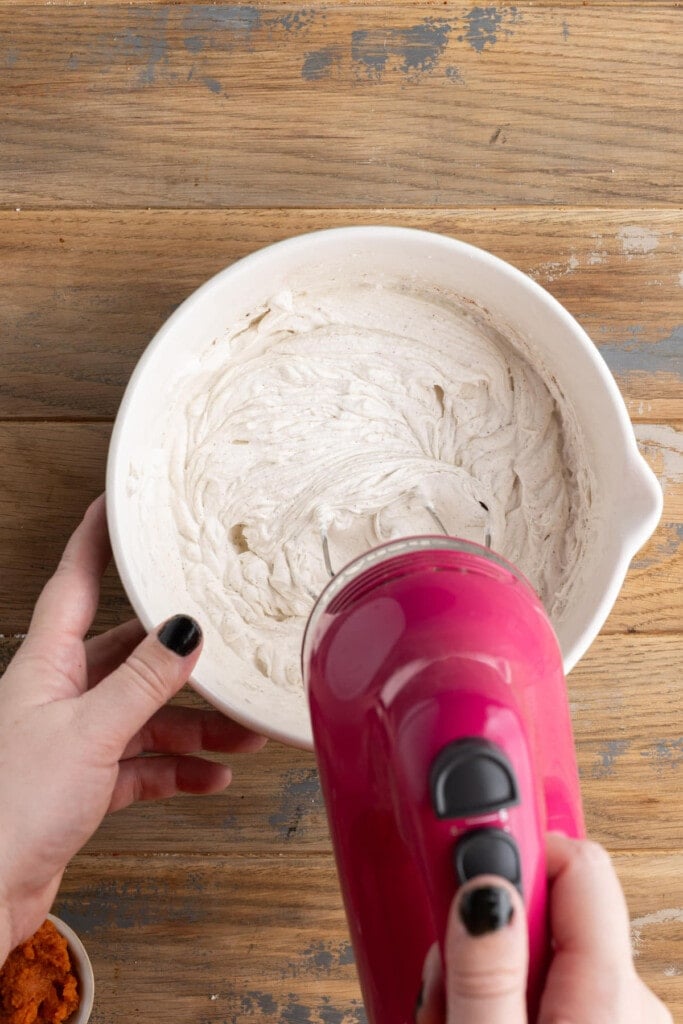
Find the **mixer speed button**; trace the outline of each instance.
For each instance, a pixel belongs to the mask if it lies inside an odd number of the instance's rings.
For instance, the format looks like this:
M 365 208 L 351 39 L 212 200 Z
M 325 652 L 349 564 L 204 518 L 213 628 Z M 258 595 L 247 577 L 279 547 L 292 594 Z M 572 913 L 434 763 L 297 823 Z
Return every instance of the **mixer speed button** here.
M 521 894 L 521 868 L 518 847 L 512 836 L 502 830 L 494 828 L 485 828 L 468 832 L 459 839 L 455 847 L 454 856 L 455 869 L 458 880 L 461 884 L 478 875 L 485 874 L 493 874 L 506 879 L 517 887 Z
M 450 819 L 470 817 L 494 812 L 519 802 L 518 788 L 512 767 L 505 753 L 494 743 L 478 737 L 467 737 L 449 743 L 439 753 L 432 764 L 430 772 L 430 788 L 432 805 L 437 817 Z

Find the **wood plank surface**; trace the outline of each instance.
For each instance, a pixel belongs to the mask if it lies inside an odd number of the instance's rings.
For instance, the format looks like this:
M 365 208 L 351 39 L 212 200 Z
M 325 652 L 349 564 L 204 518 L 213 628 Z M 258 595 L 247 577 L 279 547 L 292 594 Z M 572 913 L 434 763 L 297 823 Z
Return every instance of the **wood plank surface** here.
M 236 858 L 226 854 L 208 859 L 195 856 L 106 858 L 78 856 L 65 876 L 56 909 L 80 934 L 89 950 L 97 979 L 97 1002 L 92 1024 L 117 1024 L 138 1019 L 146 1024 L 167 1024 L 170 1019 L 189 1024 L 235 1024 L 256 1020 L 272 1024 L 365 1024 L 332 857 L 280 858 Z M 638 969 L 647 984 L 669 1004 L 676 1021 L 683 1010 L 681 943 L 683 936 L 683 854 L 673 853 L 617 856 L 616 866 L 628 897 Z
M 131 1020 L 162 1024 L 174 1019 L 187 1024 L 238 1024 L 243 1021 L 360 1024 L 365 1021 L 334 867 L 330 857 L 297 859 L 268 857 L 237 859 L 225 855 L 213 857 L 77 858 L 64 878 L 56 911 L 74 926 L 88 947 L 98 981 L 97 1009 L 92 1024 L 116 1024 Z
M 627 7 L 649 8 L 654 7 L 676 8 L 677 0 L 591 0 L 591 8 L 602 8 L 607 11 Z M 299 5 L 293 4 L 291 0 L 252 0 L 249 6 L 261 11 L 281 10 L 292 15 L 292 27 L 296 27 L 296 15 L 304 9 Z M 555 10 L 569 9 L 586 5 L 583 0 L 524 0 L 524 8 L 549 8 Z M 424 0 L 420 8 L 426 10 L 435 9 L 440 15 L 448 14 L 448 10 L 459 10 L 459 4 L 450 0 Z M 392 0 L 391 5 L 385 0 L 363 0 L 363 7 L 377 6 L 385 9 L 389 7 L 393 10 L 402 7 L 415 8 L 415 0 Z M 130 7 L 144 8 L 167 4 L 169 0 L 129 0 Z M 65 7 L 82 6 L 84 0 L 49 0 L 48 6 Z M 104 7 L 120 5 L 121 0 L 88 0 L 88 7 Z M 27 0 L 0 0 L 0 8 L 8 7 L 27 6 Z M 360 7 L 358 0 L 336 0 L 335 7 Z M 216 0 L 196 0 L 191 6 L 211 8 L 217 6 Z M 325 11 L 327 4 L 321 4 L 321 8 Z
M 0 634 L 9 635 L 26 632 L 34 603 L 44 583 L 54 570 L 68 537 L 78 523 L 88 503 L 103 491 L 107 447 L 111 428 L 109 424 L 0 424 L 0 463 L 3 479 L 0 495 L 0 605 Z M 103 582 L 101 607 L 95 625 L 97 631 L 131 617 L 132 613 L 115 571 L 110 567 Z
M 518 209 L 504 210 L 442 211 L 415 210 L 71 211 L 0 213 L 0 318 L 3 374 L 0 378 L 0 418 L 112 418 L 133 367 L 151 337 L 176 306 L 210 276 L 256 249 L 296 234 L 325 228 L 372 223 L 432 230 L 485 248 L 530 274 L 574 314 L 598 346 L 616 376 L 633 419 L 653 422 L 683 419 L 683 217 L 679 211 Z
M 680 152 L 682 35 L 675 5 L 597 7 L 476 7 L 417 3 L 410 5 L 280 7 L 111 4 L 107 7 L 27 5 L 0 8 L 2 106 L 0 110 L 0 204 L 9 208 L 63 206 L 124 207 L 367 206 L 402 205 L 475 207 L 504 204 L 675 206 L 681 199 Z

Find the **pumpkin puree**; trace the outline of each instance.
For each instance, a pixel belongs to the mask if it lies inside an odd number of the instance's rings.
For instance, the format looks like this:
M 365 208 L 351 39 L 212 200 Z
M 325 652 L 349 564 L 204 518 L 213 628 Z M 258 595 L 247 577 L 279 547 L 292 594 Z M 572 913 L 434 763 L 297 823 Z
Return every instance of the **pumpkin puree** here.
M 11 952 L 0 972 L 0 1024 L 63 1024 L 79 1006 L 78 982 L 73 972 L 66 941 L 50 921 L 46 920 L 34 935 Z

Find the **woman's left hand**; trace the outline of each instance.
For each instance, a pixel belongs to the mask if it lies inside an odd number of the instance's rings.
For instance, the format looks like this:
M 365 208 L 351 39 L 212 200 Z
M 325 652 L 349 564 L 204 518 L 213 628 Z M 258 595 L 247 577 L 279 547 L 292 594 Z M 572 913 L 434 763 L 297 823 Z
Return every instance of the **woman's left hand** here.
M 103 496 L 92 504 L 68 545 L 55 575 L 48 581 L 36 605 L 28 635 L 0 682 L 0 964 L 8 952 L 37 929 L 48 913 L 67 863 L 95 831 L 104 815 L 136 801 L 170 797 L 178 792 L 204 794 L 220 792 L 230 783 L 230 768 L 192 755 L 196 751 L 234 752 L 260 749 L 265 740 L 215 711 L 163 706 L 187 681 L 200 655 L 202 634 L 194 619 L 177 615 L 148 636 L 136 620 L 93 639 L 83 640 L 97 611 L 101 578 L 110 557 Z

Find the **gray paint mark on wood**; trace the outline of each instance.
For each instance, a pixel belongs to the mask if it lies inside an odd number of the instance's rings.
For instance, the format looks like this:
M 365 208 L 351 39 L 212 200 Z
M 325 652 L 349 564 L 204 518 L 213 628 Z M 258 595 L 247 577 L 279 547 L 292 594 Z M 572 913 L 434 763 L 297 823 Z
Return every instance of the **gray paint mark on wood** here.
M 280 1019 L 281 1024 L 307 1024 L 312 1020 L 311 1015 L 311 1008 L 296 1002 L 291 1002 L 283 1007 Z
M 321 1024 L 367 1024 L 367 1018 L 363 1006 L 356 1000 L 352 1000 L 350 1006 L 343 1009 L 332 1004 L 329 997 L 323 996 L 321 1005 L 317 1008 L 317 1012 L 320 1018 Z
M 312 769 L 295 770 L 288 773 L 282 792 L 278 810 L 269 817 L 269 823 L 286 840 L 290 840 L 299 830 L 308 814 L 322 806 L 322 798 L 317 770 Z
M 254 999 L 262 1013 L 272 1013 L 277 1009 L 277 1005 L 271 994 L 255 992 L 249 994 L 253 995 Z
M 370 76 L 380 79 L 384 72 L 389 56 L 386 35 L 377 31 L 357 30 L 352 33 L 352 58 L 354 62 L 362 66 Z
M 676 555 L 683 541 L 683 523 L 660 523 L 655 539 L 656 546 L 653 554 L 648 554 L 633 560 L 630 566 L 634 569 L 646 569 Z
M 450 65 L 445 68 L 444 74 L 447 79 L 455 84 L 461 85 L 465 85 L 465 81 L 459 69 L 456 66 Z
M 259 28 L 261 21 L 261 14 L 258 8 L 250 5 L 196 5 L 189 8 L 183 17 L 183 29 L 192 36 L 205 33 L 210 35 L 222 31 L 237 40 L 246 41 L 253 32 Z
M 334 960 L 333 952 L 326 943 L 320 941 L 314 943 L 305 950 L 303 954 L 310 962 L 312 966 L 320 970 L 327 971 L 332 967 Z
M 109 37 L 108 42 L 111 58 L 134 62 L 141 66 L 138 78 L 138 85 L 153 85 L 162 70 L 168 68 L 169 58 L 168 21 L 170 8 L 165 7 L 146 9 L 137 9 L 132 17 L 132 24 L 119 36 Z M 102 71 L 106 70 L 106 66 L 102 66 Z
M 355 963 L 355 957 L 353 947 L 350 942 L 343 942 L 339 951 L 339 961 L 340 965 L 347 965 Z
M 321 1024 L 343 1024 L 344 1018 L 344 1012 L 339 1008 L 329 1005 L 323 1005 L 319 1010 Z
M 85 888 L 77 893 L 59 896 L 57 913 L 79 934 L 86 935 L 94 932 L 131 929 L 168 922 L 194 924 L 200 920 L 201 912 L 199 905 L 188 895 L 186 899 L 182 892 L 174 891 L 174 899 L 170 902 L 164 898 L 166 894 L 157 886 L 144 887 L 141 883 L 133 884 L 117 881 L 106 881 L 95 887 Z
M 317 19 L 318 13 L 315 9 L 302 9 L 291 11 L 283 15 L 266 19 L 266 24 L 270 27 L 278 27 L 287 32 L 299 32 L 307 29 L 311 27 Z
M 569 38 L 570 34 L 570 30 L 568 24 L 565 19 L 562 23 L 562 36 L 565 41 Z
M 4 62 L 4 66 L 9 69 L 13 68 L 17 63 L 19 59 L 19 55 L 17 51 L 13 49 L 9 49 L 5 55 Z
M 379 80 L 390 65 L 396 65 L 399 71 L 409 77 L 416 78 L 435 69 L 447 44 L 454 27 L 451 22 L 438 18 L 430 18 L 407 28 L 389 27 L 385 29 L 359 30 L 353 32 L 351 40 L 352 60 L 368 77 Z
M 217 994 L 216 1002 L 221 1002 L 216 1008 L 220 1018 L 210 1017 L 202 1018 L 202 1024 L 226 1024 L 230 1021 L 242 1020 L 244 1016 L 270 1024 L 307 1024 L 314 1021 L 318 1024 L 367 1024 L 367 1019 L 362 1005 L 358 999 L 352 999 L 345 1005 L 334 1004 L 328 995 L 317 997 L 312 993 L 309 1005 L 300 1002 L 302 997 L 289 993 L 283 1002 L 278 1002 L 268 993 L 256 991 L 239 992 L 232 989 Z
M 512 33 L 512 29 L 507 26 L 511 23 L 516 23 L 520 21 L 521 17 L 516 7 L 497 7 L 493 6 L 481 7 L 477 6 L 471 9 L 465 16 L 465 20 L 467 27 L 464 35 L 458 37 L 459 41 L 466 41 L 476 52 L 483 52 L 486 47 L 491 47 L 496 44 L 501 33 L 509 37 Z
M 133 57 L 143 65 L 139 74 L 139 84 L 150 85 L 154 84 L 161 70 L 169 65 L 169 46 L 167 30 L 169 15 L 169 8 L 137 9 L 134 16 L 135 29 L 127 28 L 119 41 L 115 39 L 115 43 L 122 51 L 125 58 Z
M 222 90 L 221 84 L 215 79 L 209 76 L 203 76 L 201 80 L 208 90 L 215 94 L 220 94 Z
M 205 43 L 203 37 L 198 35 L 192 35 L 194 36 L 189 36 L 184 39 L 184 47 L 190 52 L 195 53 L 200 52 L 204 49 Z
M 631 328 L 631 337 L 620 344 L 603 344 L 599 346 L 599 351 L 614 374 L 649 373 L 668 373 L 683 377 L 683 324 L 678 326 L 666 337 L 654 342 L 641 340 L 640 335 L 643 329 L 639 327 Z
M 662 774 L 666 769 L 676 769 L 683 760 L 683 736 L 673 740 L 665 739 L 659 740 L 642 752 L 642 756 L 647 759 L 658 774 Z
M 355 963 L 353 948 L 350 942 L 334 943 L 320 940 L 310 944 L 304 951 L 302 955 L 309 970 L 320 971 L 328 973 L 340 966 L 347 966 Z
M 614 772 L 615 761 L 629 749 L 629 742 L 622 740 L 610 740 L 605 742 L 601 748 L 597 751 L 598 762 L 593 768 L 591 773 L 592 777 L 597 779 L 611 776 Z
M 310 81 L 318 80 L 330 77 L 331 72 L 334 65 L 339 59 L 339 52 L 333 47 L 314 51 L 306 53 L 301 73 L 304 79 Z
M 242 1011 L 248 1013 L 253 1012 L 257 1007 L 264 1014 L 272 1015 L 276 1013 L 278 1009 L 278 1005 L 271 994 L 252 990 L 248 990 L 242 994 L 239 1001 Z

